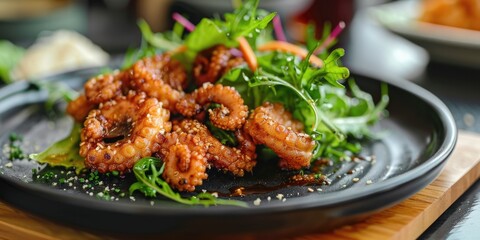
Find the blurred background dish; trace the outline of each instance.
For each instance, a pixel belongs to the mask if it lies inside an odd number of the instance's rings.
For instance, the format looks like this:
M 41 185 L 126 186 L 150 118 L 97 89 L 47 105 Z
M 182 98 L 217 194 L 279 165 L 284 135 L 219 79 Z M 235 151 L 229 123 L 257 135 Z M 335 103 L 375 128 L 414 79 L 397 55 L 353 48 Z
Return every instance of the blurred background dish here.
M 431 60 L 449 64 L 480 68 L 480 31 L 442 25 L 425 22 L 418 20 L 422 13 L 422 1 L 407 0 L 409 1 L 400 1 L 388 3 L 371 7 L 370 14 L 375 20 L 389 30 L 400 35 L 426 49 L 430 53 Z
M 52 32 L 42 32 L 37 40 L 26 51 L 11 73 L 13 80 L 23 80 L 28 79 L 37 80 L 47 76 L 57 74 L 63 72 L 84 68 L 106 66 L 109 62 L 109 54 L 104 51 L 99 47 L 92 43 L 89 39 L 75 31 L 67 30 L 59 30 Z

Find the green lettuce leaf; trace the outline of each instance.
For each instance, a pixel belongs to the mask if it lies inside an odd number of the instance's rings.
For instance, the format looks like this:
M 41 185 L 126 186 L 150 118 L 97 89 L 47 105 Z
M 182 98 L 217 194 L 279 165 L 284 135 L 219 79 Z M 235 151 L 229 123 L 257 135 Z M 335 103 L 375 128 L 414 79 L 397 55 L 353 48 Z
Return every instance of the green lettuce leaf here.
M 30 154 L 30 158 L 40 163 L 46 163 L 52 166 L 62 166 L 66 168 L 74 168 L 78 175 L 85 167 L 84 163 L 84 159 L 79 155 L 81 124 L 75 123 L 69 135 L 65 138 L 53 144 L 41 153 L 34 154 Z

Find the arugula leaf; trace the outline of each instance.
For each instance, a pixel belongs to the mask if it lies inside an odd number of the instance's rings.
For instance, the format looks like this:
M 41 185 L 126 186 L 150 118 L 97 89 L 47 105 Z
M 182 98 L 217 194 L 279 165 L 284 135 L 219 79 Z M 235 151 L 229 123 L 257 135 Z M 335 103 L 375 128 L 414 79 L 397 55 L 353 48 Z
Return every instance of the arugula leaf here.
M 231 40 L 227 35 L 226 31 L 222 30 L 220 26 L 211 19 L 202 19 L 196 27 L 194 31 L 189 34 L 185 41 L 186 46 L 189 50 L 197 52 L 219 44 L 223 44 L 227 46 L 231 46 L 236 45 L 236 42 Z
M 80 142 L 80 138 L 81 124 L 75 123 L 69 135 L 65 138 L 55 143 L 41 153 L 34 154 L 30 154 L 29 158 L 34 160 L 40 163 L 46 163 L 52 166 L 62 166 L 66 168 L 74 167 L 77 174 L 81 172 L 85 167 L 84 163 L 84 159 L 79 154 Z
M 209 119 L 205 123 L 210 133 L 224 145 L 232 147 L 238 146 L 238 142 L 234 134 L 234 132 L 221 129 L 213 125 Z
M 152 46 L 158 49 L 165 51 L 170 51 L 176 49 L 181 46 L 182 42 L 181 35 L 183 31 L 180 27 L 176 27 L 175 31 L 173 31 L 162 33 L 153 33 L 150 28 L 148 24 L 143 20 L 138 21 L 138 25 L 141 31 L 143 38 Z
M 153 33 L 148 24 L 145 20 L 139 20 L 137 24 L 142 34 L 142 40 L 139 48 L 137 49 L 134 48 L 128 49 L 120 69 L 127 69 L 137 61 L 142 58 L 149 57 L 161 52 L 167 51 L 171 51 L 181 46 L 183 42 L 181 36 L 183 33 L 183 28 L 180 24 L 176 24 L 173 31 L 162 33 Z
M 258 19 L 257 9 L 258 9 L 259 0 L 251 0 L 242 3 L 233 13 L 228 13 L 224 15 L 225 21 L 226 26 L 227 24 L 228 34 L 233 40 L 241 36 L 246 36 L 252 32 L 256 29 L 264 29 L 268 24 L 275 17 L 276 13 L 270 13 L 262 18 Z
M 189 51 L 197 52 L 219 44 L 222 44 L 229 47 L 234 47 L 238 45 L 237 38 L 242 36 L 253 37 L 255 31 L 265 29 L 270 22 L 275 17 L 276 13 L 272 13 L 260 18 L 257 13 L 258 0 L 251 0 L 243 3 L 236 9 L 234 13 L 228 13 L 224 15 L 224 21 L 218 19 L 214 20 L 208 19 L 202 19 L 193 32 L 188 35 L 185 41 L 186 46 Z
M 336 125 L 345 132 L 357 138 L 361 138 L 365 136 L 373 138 L 374 137 L 369 130 L 368 126 L 379 120 L 379 119 L 385 111 L 386 107 L 389 103 L 388 88 L 386 84 L 381 84 L 381 98 L 375 107 L 371 95 L 365 92 L 361 91 L 355 83 L 353 79 L 349 79 L 349 83 L 350 87 L 355 98 L 352 98 L 349 111 L 344 117 L 340 117 L 333 120 Z
M 338 48 L 331 52 L 328 56 L 324 61 L 324 67 L 314 70 L 308 69 L 309 71 L 304 74 L 308 74 L 305 78 L 306 84 L 308 86 L 315 83 L 318 84 L 322 84 L 322 82 L 313 82 L 315 81 L 319 81 L 323 79 L 327 81 L 333 86 L 341 88 L 345 87 L 337 81 L 343 80 L 348 78 L 350 74 L 349 69 L 345 67 L 339 65 L 339 59 L 344 56 L 345 52 L 344 49 Z
M 209 193 L 200 193 L 194 196 L 187 198 L 182 197 L 179 193 L 174 191 L 161 177 L 165 165 L 159 158 L 147 157 L 139 160 L 134 166 L 133 171 L 138 181 L 130 186 L 129 191 L 131 195 L 136 191 L 140 191 L 148 197 L 156 197 L 157 193 L 165 197 L 180 203 L 188 205 L 202 205 L 206 206 L 217 205 L 228 205 L 242 207 L 249 207 L 246 203 L 241 201 L 221 199 L 218 198 Z
M 12 83 L 12 78 L 11 74 L 16 65 L 21 59 L 24 55 L 25 49 L 17 46 L 8 41 L 4 40 L 0 40 L 0 79 L 7 83 Z

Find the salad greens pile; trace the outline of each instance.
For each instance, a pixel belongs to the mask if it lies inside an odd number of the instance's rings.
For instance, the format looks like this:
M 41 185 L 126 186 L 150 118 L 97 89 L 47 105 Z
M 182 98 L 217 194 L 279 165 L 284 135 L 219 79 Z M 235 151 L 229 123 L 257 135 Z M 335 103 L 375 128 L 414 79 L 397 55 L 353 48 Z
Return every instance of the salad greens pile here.
M 194 58 L 200 52 L 216 45 L 223 45 L 234 48 L 239 47 L 239 38 L 245 38 L 255 54 L 259 66 L 253 70 L 245 64 L 232 69 L 221 78 L 218 83 L 235 87 L 251 110 L 267 101 L 282 103 L 295 117 L 305 125 L 305 131 L 317 142 L 311 162 L 324 158 L 339 160 L 349 159 L 351 155 L 359 153 L 361 148 L 357 141 L 366 137 L 373 137 L 369 127 L 383 116 L 389 100 L 386 85 L 381 87 L 381 100 L 375 105 L 371 95 L 361 90 L 350 76 L 349 70 L 340 63 L 345 53 L 344 49 L 338 48 L 331 51 L 327 48 L 316 54 L 317 48 L 322 45 L 329 35 L 325 32 L 320 40 L 315 38 L 312 25 L 307 28 L 306 48 L 308 55 L 302 59 L 294 54 L 283 51 L 258 51 L 259 46 L 275 39 L 272 33 L 279 30 L 273 27 L 271 22 L 277 14 L 258 9 L 258 0 L 247 0 L 240 3 L 234 12 L 212 19 L 203 19 L 196 26 L 183 24 L 179 20 L 174 26 L 172 30 L 164 33 L 153 33 L 145 21 L 138 22 L 143 37 L 141 46 L 127 52 L 122 68 L 127 68 L 139 59 L 161 53 L 168 52 L 181 62 L 187 70 L 191 70 Z M 131 185 L 130 192 L 140 191 L 148 197 L 154 197 L 158 194 L 184 204 L 216 205 L 221 204 L 244 206 L 244 204 L 233 200 L 220 200 L 208 193 L 203 193 L 186 199 L 174 191 L 161 177 L 164 167 L 160 159 L 152 158 L 145 158 L 137 162 L 133 170 L 138 182 Z M 74 165 L 72 161 L 83 161 L 70 151 L 77 151 L 79 126 L 75 126 L 71 135 L 45 151 L 31 157 L 41 162 L 66 166 L 65 163 L 78 168 L 83 168 L 80 164 Z M 236 142 L 231 132 L 216 128 L 207 122 L 207 126 L 216 138 L 225 144 L 234 146 Z M 318 67 L 310 65 L 310 59 L 314 56 L 323 60 L 323 66 Z M 272 153 L 267 149 L 259 149 L 259 156 L 263 152 Z

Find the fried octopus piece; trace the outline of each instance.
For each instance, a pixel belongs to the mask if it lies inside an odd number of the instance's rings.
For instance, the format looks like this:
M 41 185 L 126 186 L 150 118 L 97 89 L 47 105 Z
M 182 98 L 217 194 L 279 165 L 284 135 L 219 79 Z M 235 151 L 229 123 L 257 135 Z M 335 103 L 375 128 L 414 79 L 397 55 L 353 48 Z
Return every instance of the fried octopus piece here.
M 182 65 L 177 61 L 173 59 L 168 55 L 164 54 L 142 59 L 138 61 L 129 69 L 125 73 L 125 80 L 130 88 L 136 91 L 146 92 L 147 96 L 156 98 L 163 103 L 163 107 L 173 111 L 175 106 L 175 103 L 184 96 L 183 88 L 185 88 L 187 84 L 187 77 L 186 72 Z
M 286 114 L 287 112 L 281 104 L 272 104 L 267 102 L 255 109 L 246 122 L 244 127 L 253 139 L 256 144 L 264 144 L 274 151 L 280 158 L 279 164 L 281 168 L 296 170 L 310 166 L 310 162 L 315 145 L 315 143 L 310 136 L 302 132 L 298 131 L 298 124 L 291 118 L 291 114 Z
M 99 75 L 90 79 L 85 83 L 84 88 L 86 97 L 90 103 L 95 104 L 99 104 L 110 100 L 118 96 L 122 95 L 122 85 L 123 72 L 116 71 L 110 74 L 105 74 Z
M 225 86 L 219 84 L 213 85 L 210 83 L 205 83 L 202 87 L 198 88 L 176 104 L 176 110 L 181 114 L 187 117 L 192 117 L 197 114 L 198 114 L 207 108 L 209 103 L 216 103 L 221 104 L 221 106 L 213 109 L 209 109 L 209 118 L 213 125 L 225 130 L 234 130 L 240 128 L 245 122 L 248 112 L 248 107 L 244 105 L 244 101 L 241 96 L 233 87 Z
M 198 136 L 205 143 L 207 154 L 207 159 L 212 165 L 218 169 L 229 171 L 236 176 L 244 176 L 245 172 L 251 172 L 256 163 L 256 146 L 250 136 L 241 129 L 236 130 L 235 134 L 238 141 L 238 147 L 229 147 L 224 145 L 210 133 L 206 126 L 196 120 L 186 119 L 181 121 L 175 121 L 173 124 L 173 132 L 184 132 Z
M 160 150 L 159 154 L 164 161 L 165 165 L 164 171 L 162 175 L 165 180 L 171 186 L 181 191 L 194 191 L 196 186 L 199 186 L 203 184 L 203 180 L 207 179 L 208 176 L 206 172 L 207 164 L 206 151 L 206 147 L 202 140 L 197 136 L 183 132 L 174 132 L 163 135 L 159 134 L 159 140 Z
M 66 112 L 73 117 L 76 122 L 82 123 L 85 119 L 90 111 L 95 108 L 96 105 L 93 104 L 88 101 L 85 95 L 82 94 L 74 100 L 68 103 L 67 105 Z
M 85 164 L 88 168 L 96 170 L 102 173 L 116 171 L 123 173 L 132 168 L 135 162 L 143 157 L 150 156 L 154 152 L 158 151 L 158 145 L 156 141 L 157 134 L 162 134 L 171 131 L 171 122 L 169 122 L 169 111 L 162 108 L 162 104 L 155 98 L 146 98 L 144 94 L 130 94 L 126 97 L 122 96 L 102 104 L 98 108 L 91 111 L 85 121 L 81 134 L 80 155 L 85 158 Z
M 193 73 L 197 86 L 200 86 L 207 82 L 214 83 L 219 79 L 226 73 L 231 69 L 244 63 L 243 58 L 233 56 L 230 50 L 226 47 L 222 45 L 219 45 L 203 51 L 195 58 L 193 69 Z

